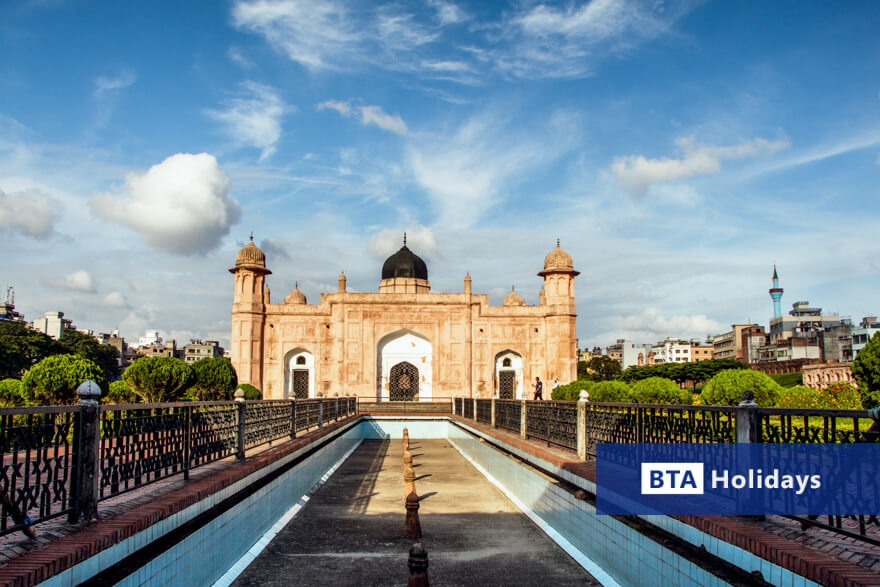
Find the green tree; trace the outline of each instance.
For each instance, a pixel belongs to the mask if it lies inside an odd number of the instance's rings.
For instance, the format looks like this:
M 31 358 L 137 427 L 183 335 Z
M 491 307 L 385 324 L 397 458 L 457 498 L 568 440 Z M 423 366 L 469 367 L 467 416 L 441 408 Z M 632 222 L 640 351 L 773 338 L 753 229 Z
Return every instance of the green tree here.
M 104 394 L 108 391 L 108 384 L 100 368 L 93 362 L 80 356 L 71 354 L 49 356 L 42 360 L 26 372 L 22 380 L 22 394 L 29 405 L 58 405 L 73 404 L 77 402 L 76 389 L 82 383 L 88 380 L 92 380 L 100 386 Z
M 579 379 L 565 385 L 561 385 L 551 391 L 551 399 L 562 401 L 579 401 L 580 391 L 585 390 L 589 391 L 595 383 L 591 381 Z
M 241 388 L 245 393 L 245 400 L 258 400 L 262 399 L 262 394 L 260 390 L 254 386 L 250 384 L 245 383 L 237 386 L 236 389 Z
M 183 361 L 175 358 L 167 357 L 144 357 L 137 360 L 124 371 L 123 379 L 130 389 L 146 403 L 173 401 L 181 399 L 195 378 L 192 368 Z
M 632 401 L 631 396 L 632 391 L 630 385 L 622 381 L 604 381 L 596 383 L 589 391 L 591 402 L 628 402 Z
M 616 360 L 608 356 L 603 355 L 591 358 L 587 363 L 587 379 L 595 381 L 604 381 L 618 379 L 621 374 L 621 364 Z
M 763 373 L 746 369 L 729 369 L 718 372 L 701 390 L 701 401 L 707 405 L 738 405 L 742 400 L 742 390 L 750 390 L 754 392 L 755 401 L 759 406 L 768 407 L 774 406 L 776 402 L 776 397 L 781 388 L 775 381 Z
M 589 379 L 588 362 L 583 360 L 579 360 L 577 364 L 577 379 L 583 380 Z
M 682 389 L 670 379 L 659 377 L 651 377 L 639 381 L 633 384 L 632 389 L 632 397 L 635 402 L 649 404 L 653 403 L 666 404 L 690 404 L 694 401 L 691 393 Z
M 117 349 L 109 345 L 101 344 L 93 337 L 75 330 L 66 330 L 58 340 L 58 344 L 63 348 L 63 352 L 80 355 L 96 363 L 102 370 L 107 380 L 111 381 L 119 377 L 119 353 Z
M 862 395 L 865 407 L 872 407 L 880 401 L 880 332 L 876 332 L 865 346 L 858 353 L 852 364 L 852 372 L 859 385 L 859 389 Z
M 23 323 L 8 321 L 0 321 L 0 378 L 19 378 L 29 369 L 44 358 L 63 352 L 61 346 L 52 338 L 42 333 L 33 330 Z
M 231 400 L 238 382 L 237 376 L 230 360 L 220 357 L 200 359 L 192 364 L 195 380 L 190 391 L 192 395 L 200 400 L 205 401 Z
M 0 380 L 0 407 L 13 407 L 25 405 L 24 399 L 21 393 L 21 381 L 11 378 Z
M 118 380 L 110 383 L 109 387 L 109 391 L 106 397 L 104 398 L 107 403 L 118 404 L 138 403 L 140 399 L 127 385 L 124 380 Z

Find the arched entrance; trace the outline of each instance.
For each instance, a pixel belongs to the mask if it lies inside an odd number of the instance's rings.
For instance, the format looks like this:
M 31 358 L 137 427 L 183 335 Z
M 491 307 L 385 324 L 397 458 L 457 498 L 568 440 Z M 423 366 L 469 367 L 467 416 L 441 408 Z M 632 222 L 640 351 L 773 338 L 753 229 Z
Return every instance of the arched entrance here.
M 400 329 L 381 338 L 377 346 L 377 399 L 399 401 L 403 399 L 430 401 L 432 397 L 432 345 L 424 336 L 407 329 Z M 392 397 L 392 385 L 395 392 Z
M 418 400 L 419 396 L 419 371 L 415 366 L 408 362 L 402 362 L 393 366 L 390 371 L 389 380 L 389 397 L 391 401 L 411 401 Z
M 497 354 L 495 360 L 495 376 L 496 396 L 500 399 L 523 399 L 523 363 L 522 356 L 516 352 L 509 349 Z
M 290 350 L 285 356 L 285 376 L 284 399 L 294 398 L 301 399 L 315 397 L 314 357 L 311 352 L 302 348 Z

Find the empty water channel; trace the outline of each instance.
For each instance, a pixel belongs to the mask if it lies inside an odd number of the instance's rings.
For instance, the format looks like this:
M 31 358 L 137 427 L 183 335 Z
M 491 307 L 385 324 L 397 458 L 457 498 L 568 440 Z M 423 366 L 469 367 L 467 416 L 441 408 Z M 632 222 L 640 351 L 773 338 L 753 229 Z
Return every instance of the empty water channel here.
M 59 584 L 77 583 L 76 573 L 95 584 L 292 585 L 402 585 L 408 580 L 407 553 L 413 541 L 403 538 L 402 431 L 407 427 L 411 442 L 424 545 L 428 552 L 430 581 L 436 585 L 694 585 L 767 584 L 748 573 L 754 569 L 781 579 L 774 584 L 810 585 L 806 580 L 672 518 L 653 516 L 634 520 L 594 515 L 592 482 L 519 449 L 502 438 L 450 417 L 359 417 L 263 470 L 260 479 L 247 478 L 229 488 L 230 494 L 211 497 L 199 510 L 168 519 L 150 528 L 153 543 L 128 547 L 129 559 L 139 552 L 143 563 L 122 573 L 95 560 L 90 563 L 104 570 L 96 575 L 75 567 L 49 582 Z M 162 537 L 198 520 L 204 518 L 195 529 L 170 540 Z M 207 515 L 224 499 L 234 499 L 234 506 L 216 515 Z

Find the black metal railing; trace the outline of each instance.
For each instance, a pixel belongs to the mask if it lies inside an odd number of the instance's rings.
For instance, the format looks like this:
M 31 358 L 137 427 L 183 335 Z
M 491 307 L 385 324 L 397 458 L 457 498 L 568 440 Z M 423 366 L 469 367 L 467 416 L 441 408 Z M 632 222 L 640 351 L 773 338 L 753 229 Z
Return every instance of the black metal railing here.
M 46 520 L 69 513 L 73 507 L 72 475 L 73 459 L 73 432 L 78 410 L 77 406 L 45 406 L 38 408 L 6 408 L 0 409 L 0 490 L 0 535 L 25 528 L 36 521 Z
M 462 415 L 463 413 L 464 398 L 458 397 L 454 397 L 454 413 L 459 414 L 457 415 Z
M 877 425 L 866 410 L 783 409 L 779 408 L 757 408 L 759 424 L 760 441 L 766 443 L 853 443 L 880 442 Z
M 463 409 L 462 416 L 468 419 L 474 419 L 474 400 L 471 398 L 465 398 L 463 402 Z
M 526 407 L 526 432 L 527 438 L 536 438 L 544 441 L 570 450 L 577 451 L 577 402 L 571 401 L 529 401 Z
M 492 414 L 492 399 L 476 399 L 476 421 L 482 423 L 491 424 Z
M 357 414 L 357 398 L 342 397 L 304 400 L 265 400 L 241 402 L 194 402 L 108 405 L 91 408 L 95 443 L 91 453 L 97 470 L 95 493 L 99 501 L 180 473 L 186 478 L 192 468 L 233 456 L 244 458 L 244 451 Z M 82 404 L 73 406 L 51 406 L 20 408 L 0 408 L 0 535 L 67 513 L 73 520 L 79 516 L 76 486 L 80 445 L 88 452 L 88 443 L 76 441 L 85 413 Z
M 518 400 L 495 400 L 495 426 L 499 428 L 505 429 L 513 432 L 520 433 L 521 429 L 521 414 L 522 402 Z

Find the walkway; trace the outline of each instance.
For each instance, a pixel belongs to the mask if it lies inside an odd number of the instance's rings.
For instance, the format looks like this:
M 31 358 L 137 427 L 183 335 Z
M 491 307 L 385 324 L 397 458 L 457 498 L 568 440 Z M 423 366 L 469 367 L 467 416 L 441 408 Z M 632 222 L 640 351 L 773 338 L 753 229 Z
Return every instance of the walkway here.
M 236 581 L 235 585 L 405 585 L 408 577 L 407 556 L 413 541 L 402 537 L 404 520 L 401 441 L 365 441 Z M 411 444 L 417 491 L 422 498 L 420 514 L 424 545 L 429 555 L 429 577 L 432 585 L 598 585 L 594 578 L 557 546 L 455 450 L 446 440 L 412 440 Z

